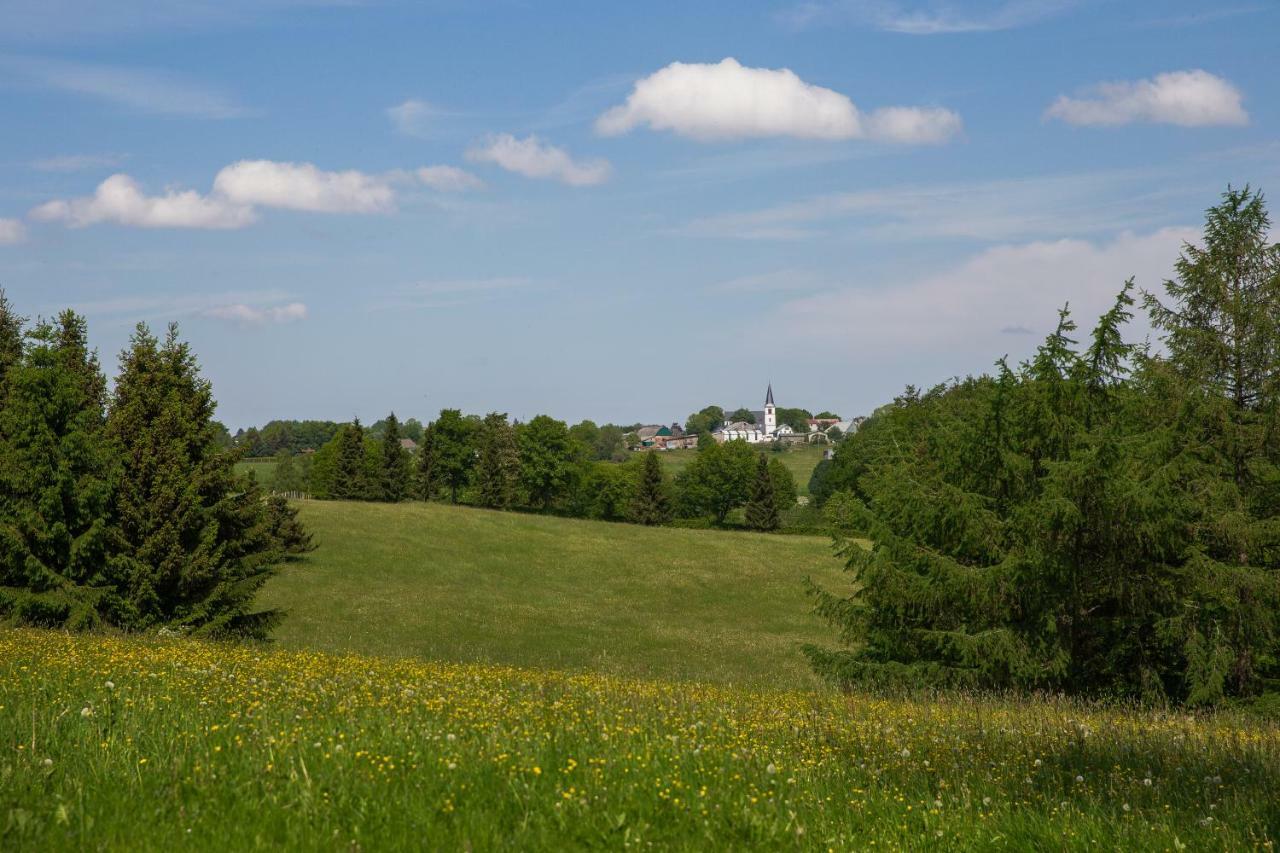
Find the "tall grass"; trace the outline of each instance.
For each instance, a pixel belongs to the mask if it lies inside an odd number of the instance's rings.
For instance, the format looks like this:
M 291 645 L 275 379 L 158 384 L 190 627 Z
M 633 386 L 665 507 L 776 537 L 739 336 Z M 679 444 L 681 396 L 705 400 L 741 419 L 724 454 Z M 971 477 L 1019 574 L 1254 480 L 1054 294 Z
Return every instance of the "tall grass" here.
M 1264 724 L 1228 716 L 1208 718 L 1097 708 L 1064 701 L 1016 702 L 962 696 L 933 702 L 763 691 L 476 665 L 433 664 L 189 642 L 90 637 L 24 630 L 0 632 L 0 847 L 8 850 L 97 849 L 545 849 L 658 847 L 663 849 L 882 848 L 1200 850 L 1269 847 L 1280 832 L 1280 732 Z

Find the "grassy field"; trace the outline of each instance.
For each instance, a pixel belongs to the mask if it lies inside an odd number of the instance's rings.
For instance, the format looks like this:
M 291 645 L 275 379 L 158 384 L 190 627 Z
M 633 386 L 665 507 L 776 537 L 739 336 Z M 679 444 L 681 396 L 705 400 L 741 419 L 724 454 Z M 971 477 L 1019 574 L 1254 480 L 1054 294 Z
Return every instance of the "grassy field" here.
M 277 464 L 274 458 L 250 459 L 243 460 L 236 464 L 235 469 L 237 473 L 254 473 L 259 483 L 269 486 L 273 478 Z
M 830 445 L 803 445 L 784 450 L 778 456 L 793 474 L 799 495 L 807 495 L 809 481 L 814 469 L 822 458 L 823 452 Z M 659 457 L 670 475 L 675 476 L 691 463 L 696 456 L 697 450 L 690 449 L 659 452 Z M 770 459 L 776 454 L 769 452 Z
M 0 631 L 0 848 L 7 850 L 113 849 L 558 850 L 590 848 L 721 849 L 1168 850 L 1272 849 L 1280 829 L 1280 733 L 1252 721 L 1089 708 L 1061 701 L 1001 702 L 961 696 L 930 702 L 890 701 L 801 692 L 746 692 L 729 688 L 472 665 L 437 664 L 176 641 L 128 640 L 33 631 Z
M 663 529 L 419 503 L 387 504 L 306 501 L 299 504 L 301 520 L 314 532 L 320 549 L 267 584 L 260 604 L 289 612 L 276 636 L 284 647 L 594 671 L 646 677 L 692 679 L 791 687 L 813 683 L 797 646 L 806 641 L 830 642 L 833 632 L 812 614 L 801 583 L 806 574 L 832 586 L 849 583 L 825 538 L 715 531 Z

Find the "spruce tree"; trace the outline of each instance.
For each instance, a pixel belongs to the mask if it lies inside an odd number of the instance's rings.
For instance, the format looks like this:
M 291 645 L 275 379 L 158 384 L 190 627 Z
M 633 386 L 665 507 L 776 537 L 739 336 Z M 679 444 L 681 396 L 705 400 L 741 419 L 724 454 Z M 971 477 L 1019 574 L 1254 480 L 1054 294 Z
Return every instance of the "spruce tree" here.
M 435 498 L 440 488 L 440 474 L 434 438 L 434 428 L 429 424 L 423 431 L 414 467 L 413 487 L 415 495 L 419 500 L 429 501 Z
M 669 522 L 673 515 L 672 503 L 669 487 L 662 465 L 655 452 L 650 451 L 643 454 L 644 458 L 641 466 L 639 479 L 630 508 L 630 519 L 637 523 L 647 525 L 660 525 Z
M 768 460 L 764 454 L 759 454 L 755 478 L 750 498 L 745 507 L 745 517 L 748 528 L 759 531 L 775 531 L 780 525 L 779 511 L 775 497 L 773 478 L 771 474 Z
M 0 408 L 0 612 L 13 621 L 76 628 L 92 627 L 118 610 L 117 578 L 111 575 L 111 561 L 120 544 L 111 520 L 114 463 L 103 439 L 105 416 L 105 383 L 95 354 L 88 349 L 85 321 L 69 310 L 60 315 L 56 324 L 41 322 L 29 334 L 24 354 L 16 359 L 10 341 L 0 344 L 5 370 L 7 393 Z M 10 337 L 15 326 L 5 321 L 9 311 L 0 294 L 0 334 Z
M 364 432 L 358 418 L 354 418 L 351 424 L 344 425 L 336 439 L 337 444 L 332 485 L 329 490 L 333 498 L 343 500 L 367 500 L 370 493 L 366 463 Z
M 123 354 L 106 427 L 107 438 L 120 463 L 120 476 L 113 507 L 122 539 L 122 553 L 111 561 L 111 570 L 121 584 L 121 609 L 114 622 L 127 630 L 169 625 L 201 635 L 264 637 L 281 616 L 277 611 L 251 611 L 256 592 L 274 573 L 279 551 L 260 491 L 233 471 L 238 452 L 219 449 L 213 418 L 214 402 L 209 382 L 201 377 L 195 357 L 172 324 L 162 343 L 141 323 Z
M 390 502 L 400 502 L 409 497 L 411 473 L 411 461 L 408 453 L 401 444 L 402 433 L 396 415 L 392 412 L 386 420 L 382 438 L 379 492 L 378 499 Z
M 515 431 L 509 422 L 506 413 L 494 413 L 485 416 L 476 433 L 477 457 L 474 472 L 474 479 L 476 487 L 476 500 L 479 505 L 492 508 L 509 508 L 515 501 L 521 468 L 520 452 Z
M 854 478 L 826 506 L 856 585 L 852 596 L 839 596 L 812 586 L 820 612 L 839 628 L 850 650 L 805 649 L 817 671 L 838 683 L 880 683 L 1059 690 L 1207 704 L 1252 693 L 1275 677 L 1280 590 L 1271 566 L 1227 565 L 1214 556 L 1234 488 L 1231 467 L 1213 447 L 1195 406 L 1182 401 L 1202 395 L 1163 360 L 1123 343 L 1121 332 L 1131 313 L 1130 282 L 1100 321 L 1083 351 L 1073 340 L 1074 324 L 1066 311 L 1034 357 L 1015 369 L 999 362 L 999 374 L 905 394 L 849 438 L 836 459 Z

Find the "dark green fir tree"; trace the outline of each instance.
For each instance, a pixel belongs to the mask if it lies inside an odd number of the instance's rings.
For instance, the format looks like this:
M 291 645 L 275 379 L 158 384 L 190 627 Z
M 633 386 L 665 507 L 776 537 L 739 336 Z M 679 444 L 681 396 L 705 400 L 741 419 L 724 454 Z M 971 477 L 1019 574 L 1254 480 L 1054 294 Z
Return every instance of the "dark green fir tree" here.
M 639 478 L 631 504 L 629 516 L 633 522 L 646 525 L 663 525 L 673 518 L 673 510 L 669 484 L 662 466 L 656 452 L 650 451 L 643 454 L 644 458 L 640 468 Z
M 213 417 L 215 405 L 210 384 L 200 376 L 195 356 L 172 325 L 162 343 L 141 323 L 120 359 L 121 367 L 107 421 L 107 436 L 121 469 L 113 507 L 123 545 L 122 553 L 112 560 L 112 574 L 121 581 L 122 608 L 115 622 L 128 630 L 166 625 L 200 635 L 264 637 L 281 616 L 277 611 L 253 611 L 253 601 L 259 589 L 274 573 L 279 551 L 260 491 L 233 471 L 238 452 L 219 449 Z
M 767 457 L 760 453 L 756 469 L 756 474 L 749 499 L 744 510 L 746 523 L 749 528 L 759 531 L 775 531 L 781 524 L 774 486 L 774 481 Z
M 333 498 L 341 500 L 367 500 L 371 492 L 366 461 L 364 430 L 358 418 L 354 418 L 352 423 L 343 426 L 336 439 L 336 451 L 332 484 L 329 491 Z
M 104 442 L 106 386 L 95 354 L 88 349 L 85 321 L 71 311 L 63 312 L 55 323 L 41 322 L 29 334 L 21 358 L 14 359 L 11 336 L 14 326 L 3 319 L 9 307 L 0 303 L 0 333 L 10 339 L 0 346 L 7 366 L 3 385 L 7 390 L 0 411 L 0 613 L 15 622 L 77 628 L 93 627 L 119 610 L 117 584 L 109 569 L 120 544 L 111 520 L 114 461 Z
M 385 422 L 381 444 L 378 499 L 389 502 L 399 502 L 408 499 L 411 487 L 411 460 L 408 452 L 401 443 L 403 436 L 396 415 L 392 412 Z

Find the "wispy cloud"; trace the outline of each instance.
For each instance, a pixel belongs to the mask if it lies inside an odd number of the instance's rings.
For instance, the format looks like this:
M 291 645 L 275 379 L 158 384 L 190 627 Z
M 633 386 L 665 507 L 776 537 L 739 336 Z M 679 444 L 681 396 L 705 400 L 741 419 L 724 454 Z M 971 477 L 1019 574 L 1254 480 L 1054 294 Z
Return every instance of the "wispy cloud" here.
M 434 119 L 443 114 L 423 100 L 411 98 L 387 109 L 386 114 L 397 131 L 405 135 L 422 138 L 430 136 Z
M 421 183 L 435 190 L 442 192 L 459 192 L 484 188 L 484 182 L 473 174 L 457 167 L 446 165 L 435 165 L 416 169 L 413 174 Z
M 800 269 L 781 269 L 774 271 L 744 275 L 715 283 L 708 288 L 712 292 L 733 293 L 768 293 L 810 291 L 831 287 L 831 279 L 812 270 Z
M 0 218 L 0 246 L 9 245 L 14 245 L 25 241 L 26 237 L 26 229 L 24 225 L 20 220 L 8 218 Z
M 495 299 L 506 293 L 526 290 L 534 284 L 528 277 L 512 276 L 496 276 L 494 277 L 424 280 L 398 288 L 391 296 L 370 304 L 369 310 L 449 308 Z
M 0 70 L 6 70 L 19 81 L 28 85 L 96 98 L 140 113 L 202 119 L 230 119 L 251 115 L 250 111 L 225 93 L 182 75 L 159 69 L 136 68 L 26 57 L 11 57 L 0 61 Z
M 173 0 L 6 0 L 3 5 L 4 27 L 0 29 L 0 41 L 34 41 L 55 42 L 100 37 L 171 31 L 195 31 L 247 26 L 276 14 L 312 7 L 362 5 L 360 0 Z
M 1139 286 L 1156 290 L 1170 273 L 1184 242 L 1198 239 L 1196 228 L 1172 227 L 1141 234 L 1128 232 L 1100 240 L 1067 239 L 1002 245 L 983 250 L 953 267 L 921 278 L 894 283 L 850 281 L 842 288 L 788 302 L 773 320 L 779 345 L 786 348 L 812 346 L 819 350 L 872 358 L 888 348 L 948 354 L 958 372 L 984 369 L 1000 354 L 1002 345 L 991 336 L 1039 336 L 1050 331 L 1058 308 L 1069 301 L 1074 316 L 1085 327 L 1108 308 L 1125 280 L 1135 276 Z M 1140 338 L 1148 330 L 1139 317 L 1128 336 Z
M 118 167 L 127 159 L 126 155 L 112 154 L 79 154 L 54 156 L 33 161 L 30 166 L 37 171 L 67 173 L 100 169 L 109 169 Z
M 1143 228 L 1163 224 L 1169 208 L 1168 197 L 1139 191 L 1145 173 L 1104 172 L 1100 173 L 934 185 L 909 185 L 822 195 L 751 211 L 725 213 L 693 220 L 684 229 L 685 234 L 725 238 L 795 240 L 830 235 L 833 231 L 867 239 L 892 240 L 947 238 L 993 241 L 1095 234 L 1127 228 Z
M 520 140 L 509 134 L 497 134 L 488 137 L 467 151 L 466 157 L 473 162 L 489 162 L 509 171 L 531 178 L 556 180 L 572 186 L 592 186 L 606 182 L 613 171 L 605 159 L 575 160 L 565 149 L 546 143 L 534 134 Z
M 299 301 L 282 305 L 266 306 L 255 306 L 242 303 L 236 303 L 211 307 L 204 311 L 203 315 L 211 318 L 232 322 L 242 326 L 276 325 L 300 321 L 308 316 L 307 306 Z
M 918 36 L 1000 31 L 1028 26 L 1062 13 L 1082 4 L 1082 0 L 1002 0 L 998 2 L 927 2 L 905 3 L 888 0 L 814 0 L 797 4 L 782 11 L 779 17 L 787 25 L 800 29 L 823 24 L 845 21 L 885 31 Z
M 291 294 L 278 288 L 269 290 L 235 291 L 200 294 L 178 291 L 128 295 L 96 300 L 85 300 L 74 303 L 71 307 L 89 317 L 107 320 L 162 322 L 200 316 L 211 316 L 210 312 L 238 305 L 246 306 L 256 311 L 266 311 L 273 307 L 284 307 L 292 303 Z M 65 306 L 52 306 L 50 310 Z

